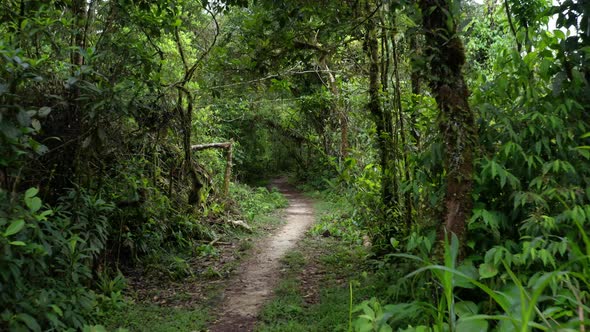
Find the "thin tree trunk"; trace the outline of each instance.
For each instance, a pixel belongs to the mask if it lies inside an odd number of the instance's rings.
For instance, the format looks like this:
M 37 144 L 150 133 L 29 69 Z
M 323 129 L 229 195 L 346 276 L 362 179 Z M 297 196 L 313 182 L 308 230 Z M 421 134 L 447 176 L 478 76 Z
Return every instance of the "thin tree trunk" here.
M 84 27 L 85 27 L 86 3 L 84 0 L 73 0 L 71 7 L 72 14 L 74 17 L 75 30 L 72 35 L 72 46 L 77 49 L 72 50 L 71 56 L 71 60 L 72 64 L 79 66 L 83 65 L 83 57 L 78 48 L 85 48 L 84 42 L 85 38 Z
M 390 162 L 391 158 L 390 153 L 391 128 L 386 115 L 382 108 L 380 98 L 380 72 L 379 67 L 380 63 L 379 48 L 375 26 L 372 19 L 367 19 L 367 31 L 365 39 L 365 47 L 369 60 L 369 96 L 368 109 L 372 116 L 376 126 L 378 138 L 377 139 L 380 155 L 382 201 L 386 209 L 394 205 L 394 193 L 392 189 L 395 182 L 394 177 L 394 170 L 390 169 Z M 371 12 L 369 5 L 367 2 L 367 12 Z
M 392 51 L 394 67 L 393 66 L 395 81 L 395 97 L 397 110 L 399 117 L 399 124 L 400 128 L 399 132 L 402 148 L 401 146 L 404 173 L 405 177 L 405 181 L 411 181 L 411 178 L 407 155 L 409 153 L 406 138 L 402 108 L 401 95 L 401 90 L 399 73 L 397 45 L 395 41 L 395 34 L 391 37 L 392 45 Z M 412 214 L 412 196 L 409 190 L 405 192 L 404 197 L 405 212 L 404 218 L 408 233 L 411 228 Z
M 201 202 L 201 197 L 200 192 L 203 187 L 203 183 L 200 180 L 192 160 L 192 147 L 191 145 L 192 129 L 193 96 L 191 92 L 182 85 L 176 86 L 178 92 L 177 109 L 181 120 L 182 142 L 184 154 L 183 169 L 187 171 L 192 184 L 192 188 L 189 194 L 188 203 L 191 205 L 199 206 Z M 187 106 L 185 111 L 184 108 L 183 95 L 185 95 L 187 100 Z
M 75 151 L 71 154 L 73 158 L 70 170 L 76 184 L 81 184 L 83 171 L 81 163 L 83 158 L 82 155 L 82 137 L 83 127 L 80 100 L 80 89 L 78 84 L 74 84 L 70 86 L 69 101 L 69 111 L 66 117 L 66 123 L 68 123 L 69 135 L 66 139 L 73 138 L 77 138 L 77 143 L 70 148 Z M 72 0 L 70 9 L 74 20 L 73 30 L 71 37 L 71 44 L 72 48 L 71 55 L 71 76 L 74 77 L 77 69 L 83 65 L 84 59 L 80 50 L 85 48 L 84 41 L 84 31 L 86 11 L 86 2 L 83 0 Z
M 447 233 L 455 233 L 460 240 L 464 238 L 467 220 L 470 216 L 472 207 L 473 157 L 473 152 L 476 141 L 476 133 L 473 113 L 468 104 L 468 90 L 463 77 L 462 70 L 465 60 L 465 52 L 462 42 L 457 35 L 457 26 L 453 18 L 449 17 L 451 10 L 449 0 L 420 0 L 426 39 L 426 55 L 430 60 L 429 84 L 437 102 L 440 112 L 440 129 L 444 143 L 445 152 L 446 182 L 446 191 L 444 199 L 444 222 L 440 230 L 439 238 L 444 238 Z
M 328 82 L 329 88 L 334 98 L 334 106 L 332 112 L 333 114 L 337 114 L 340 123 L 341 131 L 341 140 L 340 149 L 339 153 L 340 161 L 343 161 L 348 155 L 348 121 L 347 116 L 344 109 L 341 107 L 340 92 L 338 85 L 334 76 L 330 70 L 327 59 L 328 55 L 323 55 L 320 59 L 319 63 L 323 71 L 325 71 L 328 77 Z
M 415 141 L 416 146 L 419 148 L 420 146 L 420 136 L 419 132 L 416 128 L 416 114 L 418 111 L 417 106 L 418 104 L 417 97 L 421 92 L 421 83 L 419 71 L 413 66 L 411 76 L 411 90 L 412 94 L 411 98 L 412 104 L 412 111 L 410 117 L 410 131 Z M 410 48 L 416 55 L 420 55 L 420 50 L 417 38 L 415 34 L 410 37 Z
M 522 49 L 522 46 L 518 39 L 516 30 L 513 23 L 512 18 L 512 17 L 509 5 L 508 0 L 504 0 L 504 6 L 506 13 L 510 29 L 515 39 L 517 46 L 518 53 L 520 54 Z
M 231 139 L 229 146 L 227 149 L 226 161 L 226 165 L 224 177 L 224 183 L 223 192 L 225 197 L 227 198 L 229 194 L 229 190 L 231 175 L 232 168 L 233 148 L 233 139 Z
M 183 136 L 183 147 L 185 155 L 184 162 L 185 163 L 190 177 L 192 181 L 192 189 L 188 200 L 189 204 L 194 204 L 198 206 L 200 203 L 200 191 L 203 187 L 203 183 L 199 178 L 195 165 L 192 160 L 192 148 L 191 144 L 192 130 L 193 96 L 192 92 L 186 88 L 186 84 L 190 82 L 198 66 L 202 62 L 212 49 L 216 42 L 219 34 L 219 25 L 214 14 L 204 5 L 203 10 L 210 14 L 216 28 L 214 38 L 209 46 L 194 63 L 190 67 L 187 59 L 179 32 L 177 27 L 174 31 L 174 37 L 184 70 L 184 74 L 182 80 L 173 85 L 177 89 L 178 95 L 177 107 L 181 121 L 181 128 Z M 187 105 L 186 110 L 183 110 L 183 94 L 187 99 Z

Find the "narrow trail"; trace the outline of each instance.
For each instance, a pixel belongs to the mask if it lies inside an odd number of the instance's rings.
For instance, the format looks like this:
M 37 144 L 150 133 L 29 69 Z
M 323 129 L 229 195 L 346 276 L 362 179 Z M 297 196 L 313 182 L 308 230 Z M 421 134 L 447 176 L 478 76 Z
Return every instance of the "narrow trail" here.
M 252 331 L 255 325 L 257 316 L 264 303 L 270 298 L 279 278 L 280 260 L 288 251 L 294 247 L 314 221 L 314 215 L 311 201 L 288 185 L 285 179 L 273 180 L 271 185 L 279 190 L 289 201 L 289 205 L 285 210 L 286 224 L 271 235 L 257 243 L 250 257 L 243 262 L 238 269 L 238 273 L 230 282 L 224 293 L 222 304 L 216 309 L 220 316 L 209 330 L 213 332 L 221 332 Z

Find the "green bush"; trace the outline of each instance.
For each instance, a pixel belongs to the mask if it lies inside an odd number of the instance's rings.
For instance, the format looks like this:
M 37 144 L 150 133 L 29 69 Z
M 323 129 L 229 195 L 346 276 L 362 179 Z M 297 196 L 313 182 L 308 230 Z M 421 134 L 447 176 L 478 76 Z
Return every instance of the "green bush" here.
M 68 328 L 81 329 L 92 315 L 96 304 L 96 296 L 89 288 L 92 282 L 92 264 L 97 255 L 104 247 L 108 233 L 107 214 L 112 211 L 114 206 L 81 191 L 72 191 L 53 209 L 43 206 L 37 188 L 31 188 L 22 195 L 10 195 L 4 191 L 0 191 L 0 245 L 2 249 L 0 259 L 0 329 L 40 331 L 50 329 L 64 330 Z
M 231 197 L 237 204 L 242 215 L 246 217 L 247 221 L 253 221 L 257 215 L 258 216 L 269 213 L 278 208 L 287 206 L 288 202 L 284 196 L 274 189 L 270 191 L 267 189 L 262 187 L 254 188 L 244 185 L 238 184 L 232 184 L 231 189 Z

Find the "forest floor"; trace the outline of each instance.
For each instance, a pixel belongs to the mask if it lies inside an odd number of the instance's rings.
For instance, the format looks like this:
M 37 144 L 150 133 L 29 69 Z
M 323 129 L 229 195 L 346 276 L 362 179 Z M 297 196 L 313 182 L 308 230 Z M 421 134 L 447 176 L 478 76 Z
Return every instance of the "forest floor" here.
M 223 293 L 223 301 L 216 311 L 224 313 L 209 329 L 214 332 L 250 331 L 254 328 L 258 314 L 263 304 L 270 299 L 280 276 L 280 260 L 294 247 L 313 223 L 315 219 L 311 200 L 307 198 L 287 184 L 286 179 L 282 178 L 274 181 L 270 185 L 276 187 L 289 201 L 289 205 L 284 212 L 285 224 L 272 235 L 263 239 L 255 245 L 250 256 L 240 264 L 237 274 L 228 282 L 228 286 Z
M 314 200 L 314 207 L 316 214 L 316 222 L 300 241 L 281 260 L 280 277 L 272 300 L 264 305 L 258 317 L 258 322 L 254 330 L 258 332 L 304 332 L 315 331 L 320 332 L 349 331 L 351 321 L 353 305 L 386 291 L 387 287 L 381 278 L 368 271 L 372 270 L 368 256 L 370 249 L 364 245 L 360 237 L 351 238 L 343 235 L 348 231 L 342 222 L 346 208 L 341 202 L 325 200 L 321 199 Z
M 312 198 L 288 185 L 285 179 L 271 181 L 270 187 L 275 187 L 288 199 L 289 206 L 267 215 L 260 215 L 251 223 L 252 233 L 241 233 L 206 246 L 211 247 L 212 254 L 185 257 L 185 261 L 171 260 L 163 256 L 130 271 L 123 271 L 128 282 L 127 294 L 131 302 L 124 308 L 110 312 L 103 320 L 109 331 L 121 327 L 133 332 L 138 331 L 166 332 L 173 331 L 261 331 L 346 331 L 349 323 L 351 293 L 349 286 L 354 285 L 354 301 L 371 297 L 381 286 L 366 277 L 368 250 L 357 235 L 351 239 L 343 235 L 351 228 L 343 224 L 346 207 L 343 202 L 332 202 L 315 193 Z

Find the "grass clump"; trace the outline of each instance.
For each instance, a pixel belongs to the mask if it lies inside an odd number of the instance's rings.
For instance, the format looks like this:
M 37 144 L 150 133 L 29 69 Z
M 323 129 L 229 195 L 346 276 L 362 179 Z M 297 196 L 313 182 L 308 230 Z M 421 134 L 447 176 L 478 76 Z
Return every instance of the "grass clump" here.
M 210 317 L 207 311 L 202 308 L 191 309 L 183 308 L 173 308 L 147 304 L 135 304 L 129 306 L 127 310 L 115 312 L 105 319 L 104 324 L 109 331 L 120 327 L 124 327 L 131 332 L 137 331 L 166 332 L 189 331 L 201 331 L 205 330 Z
M 301 245 L 301 249 L 288 254 L 283 260 L 284 276 L 276 290 L 274 300 L 265 306 L 260 316 L 261 322 L 256 330 L 260 332 L 335 331 L 348 331 L 348 315 L 350 303 L 350 292 L 349 283 L 354 285 L 354 298 L 365 298 L 372 293 L 372 283 L 367 281 L 370 277 L 361 271 L 364 266 L 364 248 L 357 245 L 349 245 L 337 239 L 308 236 Z M 310 287 L 317 293 L 310 297 Z

